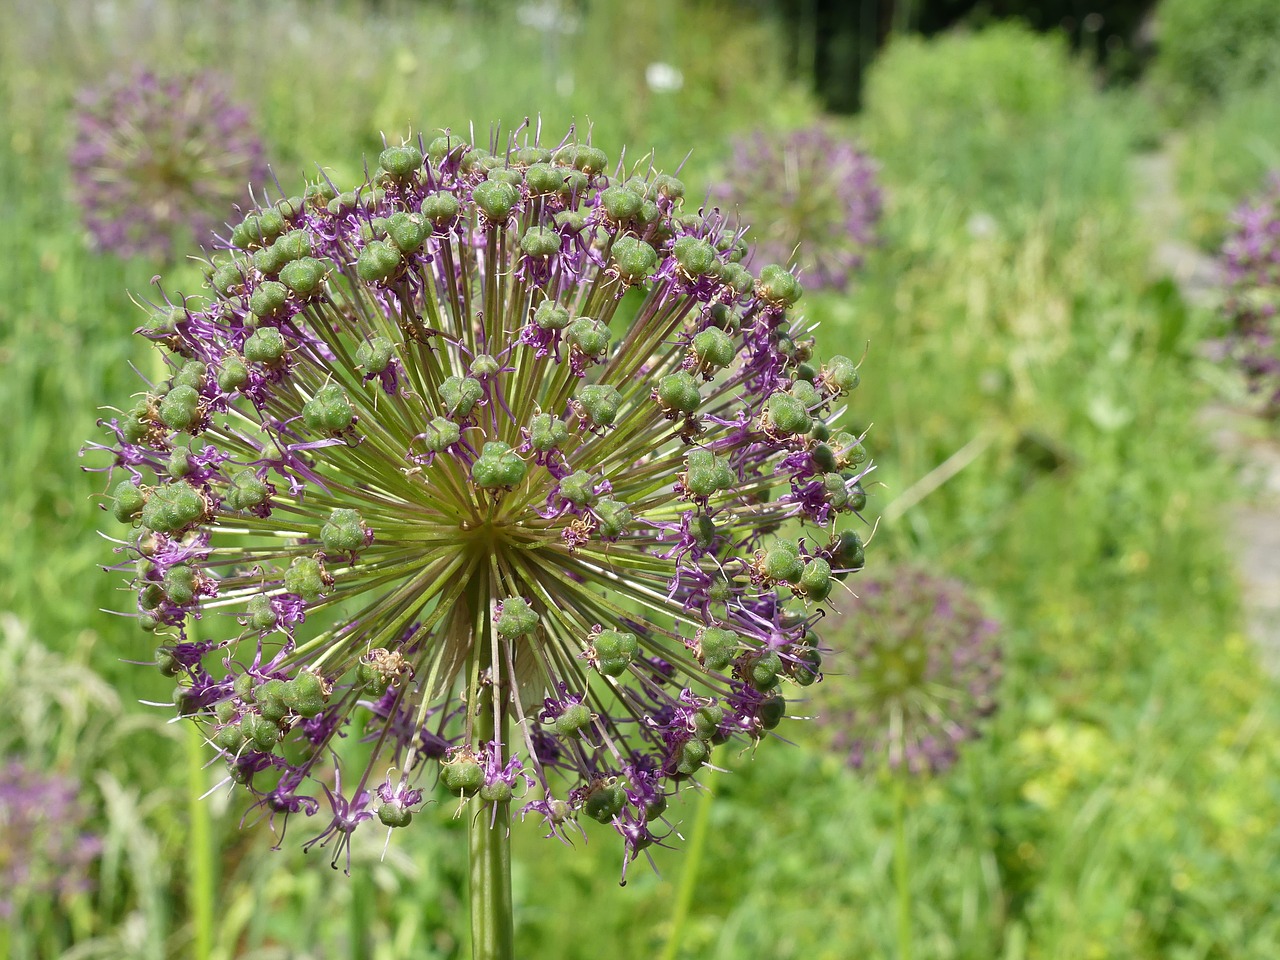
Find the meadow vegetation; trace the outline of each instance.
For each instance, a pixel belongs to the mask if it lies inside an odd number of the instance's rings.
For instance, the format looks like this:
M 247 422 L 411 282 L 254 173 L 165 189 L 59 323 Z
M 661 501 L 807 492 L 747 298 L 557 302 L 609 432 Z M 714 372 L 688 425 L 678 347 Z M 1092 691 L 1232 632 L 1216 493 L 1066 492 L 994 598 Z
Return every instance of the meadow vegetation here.
M 1196 414 L 1212 396 L 1197 347 L 1215 324 L 1149 268 L 1149 238 L 1136 220 L 1130 160 L 1145 141 L 1135 92 L 1105 92 L 1058 41 L 1002 25 L 982 32 L 895 41 L 871 69 L 864 113 L 845 125 L 879 161 L 887 205 L 880 237 L 851 293 L 807 296 L 828 351 L 867 356 L 856 408 L 878 466 L 869 513 L 880 516 L 867 563 L 909 559 L 967 580 L 1005 628 L 1006 670 L 999 714 L 951 775 L 912 789 L 912 881 L 918 958 L 1147 958 L 1261 960 L 1279 955 L 1280 716 L 1242 621 L 1222 516 L 1240 492 L 1232 465 L 1213 449 Z M 807 94 L 783 75 L 771 27 L 724 4 L 663 2 L 639 19 L 604 1 L 546 29 L 430 3 L 37 3 L 21 0 L 0 42 L 0 103 L 8 120 L 0 144 L 0 411 L 0 758 L 18 754 L 81 780 L 104 844 L 92 890 L 63 903 L 32 895 L 0 930 L 0 952 L 16 958 L 183 958 L 208 937 L 214 958 L 447 958 L 465 955 L 465 830 L 445 795 L 382 854 L 380 838 L 358 836 L 351 879 L 301 852 L 302 829 L 275 851 L 265 822 L 241 827 L 243 807 L 220 792 L 198 799 L 216 780 L 165 708 L 172 684 L 144 665 L 152 649 L 128 620 L 105 612 L 131 604 L 109 564 L 100 475 L 80 473 L 77 453 L 107 401 L 123 402 L 152 360 L 130 332 L 143 318 L 133 302 L 163 266 L 168 287 L 194 286 L 194 265 L 123 262 L 89 250 L 67 187 L 66 156 L 74 91 L 122 67 L 218 67 L 255 106 L 277 177 L 294 184 L 318 162 L 350 182 L 350 159 L 412 131 L 519 119 L 540 113 L 549 130 L 589 118 L 602 147 L 650 145 L 669 168 L 693 150 L 682 174 L 695 198 L 724 173 L 731 138 L 756 126 L 800 127 L 817 116 Z M 740 758 L 712 778 L 713 802 L 688 801 L 672 814 L 697 850 L 655 851 L 656 873 L 639 864 L 620 890 L 616 847 L 600 832 L 571 850 L 516 827 L 516 934 L 528 957 L 838 958 L 894 955 L 889 789 L 844 767 L 821 724 L 786 723 L 777 731 L 795 744 Z M 1272 86 L 1239 91 L 1184 129 L 1183 182 L 1200 238 L 1217 236 L 1227 204 L 1280 151 Z M 683 72 L 680 91 L 650 90 L 644 68 L 659 60 Z

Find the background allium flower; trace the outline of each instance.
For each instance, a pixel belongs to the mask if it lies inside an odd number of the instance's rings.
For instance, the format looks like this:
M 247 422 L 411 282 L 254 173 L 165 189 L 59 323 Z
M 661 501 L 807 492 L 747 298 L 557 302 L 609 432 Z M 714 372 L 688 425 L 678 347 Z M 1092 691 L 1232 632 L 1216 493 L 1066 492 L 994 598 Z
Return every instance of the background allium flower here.
M 747 237 L 754 250 L 754 263 L 796 263 L 806 284 L 816 288 L 848 289 L 854 273 L 861 267 L 866 249 L 876 241 L 876 229 L 882 213 L 882 195 L 877 182 L 877 164 L 850 142 L 821 124 L 785 134 L 762 130 L 734 140 L 727 180 L 712 191 L 715 197 L 739 212 L 743 222 L 750 225 Z
M 1224 244 L 1221 257 L 1228 288 L 1223 310 L 1230 325 L 1227 344 L 1229 353 L 1241 366 L 1252 389 L 1262 395 L 1267 413 L 1272 416 L 1280 415 L 1280 324 L 1276 310 L 1280 303 L 1280 170 L 1269 175 L 1265 188 L 1258 196 L 1240 207 L 1233 218 L 1234 229 Z
M 840 652 L 833 657 L 828 670 L 843 675 L 823 703 L 821 714 L 854 768 L 882 764 L 912 773 L 943 773 L 955 763 L 959 745 L 978 736 L 980 721 L 996 709 L 995 689 L 1001 674 L 997 624 L 985 617 L 962 583 L 910 567 L 893 569 L 874 578 L 858 580 L 858 599 L 842 601 L 840 615 L 828 619 L 825 634 Z
M 92 889 L 90 867 L 101 851 L 101 839 L 84 827 L 89 811 L 79 798 L 79 786 L 69 778 L 33 769 L 18 757 L 0 764 L 0 918 L 11 919 L 27 897 L 49 895 L 60 898 Z
M 341 192 L 325 182 L 247 215 L 209 266 L 209 296 L 165 304 L 142 333 L 167 349 L 172 376 L 108 424 L 115 437 L 111 511 L 140 532 L 124 544 L 143 628 L 159 634 L 158 664 L 179 681 L 178 708 L 204 725 L 231 772 L 273 819 L 300 812 L 329 819 L 317 841 L 341 849 L 358 823 L 407 824 L 436 778 L 483 821 L 500 825 L 511 800 L 563 839 L 581 816 L 614 826 L 629 857 L 670 833 L 662 819 L 667 797 L 727 740 L 758 741 L 787 714 L 786 689 L 816 680 L 818 659 L 808 628 L 839 575 L 862 566 L 861 540 L 836 528 L 837 518 L 862 509 L 865 454 L 858 438 L 829 426 L 859 374 L 846 357 L 815 361 L 808 327 L 789 313 L 802 289 L 786 270 L 768 266 L 755 278 L 738 262 L 745 248 L 717 211 L 682 214 L 683 184 L 641 162 L 638 175 L 607 177 L 605 153 L 585 143 L 508 145 L 494 153 L 449 136 L 383 150 L 371 181 Z M 356 715 L 377 756 L 372 767 L 331 780 L 331 745 Z
M 224 79 L 211 71 L 161 78 L 146 70 L 84 89 L 78 97 L 77 132 L 69 157 L 78 202 L 83 210 L 84 222 L 98 248 L 124 256 L 140 255 L 168 259 L 193 239 L 203 244 L 215 228 L 230 218 L 236 206 L 249 200 L 249 184 L 265 179 L 264 148 L 247 109 L 230 100 Z

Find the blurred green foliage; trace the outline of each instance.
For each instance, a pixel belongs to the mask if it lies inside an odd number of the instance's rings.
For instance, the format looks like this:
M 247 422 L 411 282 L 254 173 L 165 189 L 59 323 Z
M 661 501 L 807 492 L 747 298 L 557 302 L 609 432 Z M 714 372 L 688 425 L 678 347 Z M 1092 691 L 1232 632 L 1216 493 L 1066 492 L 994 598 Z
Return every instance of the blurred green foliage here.
M 868 443 L 879 464 L 870 513 L 884 513 L 867 558 L 914 557 L 969 579 L 1008 630 L 1008 677 L 990 737 L 967 751 L 954 777 L 919 786 L 911 817 L 919 958 L 1206 958 L 1268 960 L 1278 954 L 1280 744 L 1273 690 L 1240 626 L 1221 513 L 1236 483 L 1195 418 L 1207 395 L 1195 350 L 1208 322 L 1149 272 L 1147 240 L 1132 208 L 1133 102 L 1101 94 L 1060 43 L 1007 25 L 989 31 L 896 42 L 873 71 L 866 114 L 849 128 L 878 153 L 889 198 L 884 241 L 852 295 L 808 298 L 826 353 L 868 354 L 848 425 L 873 425 Z M 0 930 L 0 955 L 155 959 L 191 956 L 195 937 L 188 794 L 215 787 L 216 772 L 184 782 L 184 740 L 162 706 L 169 684 L 142 665 L 150 650 L 128 621 L 98 611 L 124 606 L 94 497 L 105 485 L 76 455 L 103 403 L 122 404 L 153 361 L 129 335 L 156 264 L 121 262 L 89 252 L 68 199 L 64 158 L 73 90 L 121 64 L 220 66 L 258 107 L 282 183 L 295 182 L 313 160 L 353 177 L 361 154 L 406 131 L 541 111 L 548 130 L 589 116 L 605 149 L 655 147 L 666 165 L 695 150 L 684 175 L 695 198 L 726 161 L 728 137 L 760 124 L 795 125 L 811 118 L 810 102 L 782 79 L 767 27 L 717 4 L 662 2 L 640 18 L 619 2 L 573 7 L 575 29 L 538 30 L 501 11 L 411 3 L 38 3 L 24 0 L 0 40 L 0 215 L 0 401 L 9 425 L 0 435 L 0 647 L 0 756 L 20 752 L 83 780 L 106 842 L 94 894 L 41 908 Z M 836 958 L 892 955 L 891 801 L 884 785 L 855 778 L 827 748 L 821 726 L 787 722 L 780 732 L 797 743 L 737 758 L 717 777 L 703 864 L 674 954 L 685 958 Z M 351 880 L 298 849 L 312 828 L 295 821 L 277 853 L 268 823 L 220 787 L 204 801 L 214 816 L 214 958 L 308 958 L 365 955 L 380 959 L 465 956 L 465 830 L 446 796 L 382 851 L 382 836 L 357 834 Z M 620 851 L 602 827 L 572 850 L 541 838 L 533 824 L 515 827 L 517 934 L 525 956 L 656 957 L 667 943 L 683 856 L 660 848 L 618 888 Z M 683 71 L 682 90 L 660 95 L 643 78 L 655 60 Z M 196 271 L 185 263 L 165 268 L 168 287 L 190 287 Z M 1242 107 L 1231 138 L 1265 137 Z M 670 813 L 688 837 L 696 797 Z M 364 750 L 354 730 L 341 749 Z

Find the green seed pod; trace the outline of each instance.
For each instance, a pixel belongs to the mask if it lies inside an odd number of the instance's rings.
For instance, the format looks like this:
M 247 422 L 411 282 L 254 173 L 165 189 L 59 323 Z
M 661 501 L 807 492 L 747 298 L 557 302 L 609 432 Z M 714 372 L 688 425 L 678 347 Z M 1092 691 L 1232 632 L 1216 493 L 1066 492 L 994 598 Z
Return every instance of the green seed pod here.
M 618 782 L 599 785 L 587 795 L 582 809 L 586 815 L 603 824 L 608 824 L 624 809 L 627 799 L 624 787 Z
M 244 355 L 247 360 L 269 366 L 279 363 L 285 355 L 286 347 L 282 333 L 275 327 L 260 327 L 251 334 L 244 344 Z
M 732 338 L 722 330 L 712 327 L 695 334 L 691 343 L 691 349 L 699 364 L 699 368 L 705 372 L 724 368 L 732 362 L 737 352 Z
M 257 749 L 263 752 L 271 752 L 280 741 L 282 737 L 282 731 L 279 725 L 272 720 L 264 717 L 255 717 L 250 713 L 241 724 L 252 729 L 245 731 Z M 251 717 L 254 722 L 250 723 Z
M 432 162 L 439 165 L 447 158 L 456 162 L 472 150 L 470 145 L 457 136 L 446 135 L 434 139 L 428 146 L 428 156 Z
M 469 370 L 472 376 L 481 379 L 494 376 L 501 371 L 501 366 L 498 360 L 489 354 L 478 354 L 472 359 Z
M 581 232 L 586 224 L 587 218 L 581 211 L 569 210 L 564 210 L 555 214 L 554 223 L 558 230 L 567 230 L 574 233 Z
M 413 812 L 400 804 L 385 802 L 378 806 L 377 814 L 379 821 L 385 826 L 396 828 L 408 826 L 411 822 L 413 817 Z
M 302 408 L 302 419 L 307 428 L 314 432 L 335 436 L 350 428 L 355 421 L 355 413 L 343 389 L 336 384 L 330 383 L 320 388 L 312 399 L 306 402 Z
M 639 654 L 639 644 L 635 634 L 614 629 L 606 629 L 597 636 L 593 645 L 597 667 L 604 676 L 621 676 Z
M 154 610 L 168 598 L 162 585 L 153 581 L 148 581 L 140 588 L 138 600 L 141 608 L 145 610 Z
M 525 182 L 531 195 L 536 196 L 556 193 L 563 184 L 563 173 L 547 163 L 534 163 L 525 172 Z
M 598 531 L 603 538 L 610 539 L 616 539 L 624 535 L 628 530 L 633 519 L 633 514 L 627 505 L 620 501 L 607 497 L 601 498 L 594 509 L 595 514 L 599 522 Z
M 786 393 L 776 393 L 771 395 L 765 403 L 763 417 L 768 428 L 778 435 L 785 436 L 798 436 L 808 432 L 812 425 L 812 419 L 801 400 Z
M 376 698 L 384 694 L 390 685 L 392 677 L 389 673 L 378 669 L 375 665 L 361 660 L 357 667 L 356 676 L 357 683 L 370 696 Z
M 685 274 L 691 277 L 701 277 L 712 271 L 718 260 L 715 248 L 705 240 L 690 236 L 682 236 L 676 240 L 673 249 L 674 256 Z
M 566 738 L 572 738 L 589 727 L 592 722 L 592 714 L 590 708 L 583 703 L 569 705 L 554 722 L 555 728 L 558 734 Z
M 729 489 L 735 484 L 736 478 L 725 460 L 704 449 L 692 449 L 686 458 L 686 469 L 684 477 L 684 487 L 689 494 L 699 498 L 707 498 L 720 491 Z
M 502 601 L 502 610 L 495 623 L 495 628 L 501 639 L 512 640 L 531 635 L 538 625 L 540 617 L 522 597 L 509 597 Z
M 701 400 L 697 382 L 693 376 L 683 370 L 661 377 L 655 392 L 658 400 L 665 411 L 687 414 L 695 412 L 700 404 Z
M 329 687 L 322 678 L 314 673 L 305 670 L 285 684 L 284 701 L 291 711 L 305 718 L 313 718 L 323 711 L 331 692 Z
M 553 301 L 548 300 L 539 305 L 533 316 L 533 322 L 542 330 L 562 330 L 568 326 L 570 319 L 567 309 L 558 305 Z
M 867 457 L 866 451 L 857 437 L 850 433 L 842 431 L 832 436 L 831 445 L 835 451 L 836 465 L 837 469 L 846 469 L 857 466 L 864 462 Z
M 451 793 L 467 796 L 474 795 L 484 784 L 484 774 L 480 764 L 473 759 L 467 758 L 459 758 L 442 764 L 442 778 L 447 790 Z
M 184 606 L 193 602 L 199 587 L 199 578 L 196 570 L 188 565 L 182 564 L 168 568 L 165 572 L 163 579 L 164 591 L 170 602 L 179 606 Z
M 790 665 L 790 674 L 796 683 L 803 687 L 807 687 L 816 681 L 820 675 L 822 659 L 821 653 L 813 647 L 806 647 L 796 652 L 796 660 Z
M 513 792 L 511 785 L 501 780 L 490 783 L 483 784 L 478 793 L 481 800 L 488 802 L 500 803 L 510 800 Z
M 470 415 L 475 406 L 484 396 L 484 389 L 480 381 L 470 377 L 463 378 L 455 375 L 447 378 L 440 386 L 440 400 L 446 416 L 464 418 Z
M 326 552 L 336 554 L 352 554 L 362 549 L 368 542 L 368 530 L 357 510 L 346 508 L 335 508 L 321 530 L 320 539 Z
M 659 172 L 653 179 L 653 189 L 657 195 L 674 200 L 681 200 L 685 194 L 685 186 L 683 182 L 674 176 Z
M 154 337 L 170 336 L 176 333 L 179 325 L 187 319 L 187 312 L 184 306 L 175 305 L 166 309 L 162 309 L 151 315 L 143 326 L 143 330 Z
M 238 713 L 238 709 L 237 704 L 232 700 L 226 699 L 220 701 L 214 705 L 214 714 L 219 723 L 225 724 L 229 723 L 235 718 Z
M 534 450 L 544 453 L 556 448 L 566 440 L 569 432 L 567 423 L 550 413 L 538 413 L 532 418 L 529 430 L 529 441 Z
M 452 193 L 438 193 L 426 196 L 421 203 L 421 214 L 435 225 L 440 226 L 453 220 L 458 216 L 461 208 L 460 202 Z
M 220 390 L 225 393 L 230 393 L 242 387 L 248 381 L 248 368 L 241 359 L 233 355 L 228 355 L 223 360 L 217 375 L 217 383 Z
M 796 380 L 811 383 L 815 380 L 818 372 L 816 368 L 809 362 L 801 362 L 796 368 L 794 376 Z
M 510 185 L 518 189 L 524 181 L 522 173 L 517 169 L 495 167 L 488 170 L 486 174 L 486 179 L 490 181 L 499 181 Z
M 836 510 L 843 510 L 849 502 L 849 495 L 845 483 L 844 477 L 837 473 L 831 472 L 823 475 L 822 482 L 825 500 Z
M 804 571 L 804 564 L 799 554 L 798 545 L 793 541 L 778 539 L 766 550 L 760 564 L 760 572 L 767 579 L 775 582 L 798 583 Z
M 815 465 L 824 472 L 831 472 L 836 470 L 836 456 L 831 446 L 825 443 L 818 443 L 810 449 L 809 454 Z
M 280 282 L 267 280 L 261 283 L 255 288 L 250 298 L 250 310 L 257 316 L 261 318 L 268 318 L 275 317 L 283 313 L 287 302 L 288 288 Z
M 512 162 L 522 166 L 529 166 L 535 164 L 545 164 L 552 159 L 553 151 L 549 148 L 537 146 L 525 146 L 516 150 L 511 158 Z
M 278 616 L 271 604 L 270 597 L 260 594 L 250 598 L 247 607 L 248 612 L 244 622 L 249 629 L 256 632 L 263 632 L 274 630 L 278 623 Z
M 146 502 L 146 496 L 140 488 L 134 485 L 129 480 L 123 480 L 115 487 L 112 493 L 113 498 L 112 513 L 115 519 L 123 523 L 129 523 L 141 516 Z
M 766 650 L 750 655 L 746 660 L 745 678 L 755 690 L 766 691 L 777 685 L 779 675 L 782 671 L 782 662 L 778 654 L 771 650 Z
M 272 678 L 256 688 L 254 697 L 262 717 L 278 724 L 288 713 L 289 709 L 285 701 L 288 690 L 286 682 L 277 678 Z
M 602 358 L 607 351 L 611 336 L 609 328 L 598 320 L 584 317 L 580 317 L 569 325 L 566 336 L 574 349 L 587 358 L 596 359 Z
M 594 174 L 602 172 L 608 163 L 607 156 L 602 150 L 585 144 L 568 144 L 556 150 L 553 156 L 554 162 L 566 166 L 571 166 L 588 174 Z
M 659 261 L 659 256 L 652 246 L 636 237 L 622 236 L 615 240 L 611 250 L 614 268 L 624 283 L 637 284 L 643 281 L 653 272 Z
M 177 534 L 207 518 L 208 504 L 200 492 L 184 482 L 173 482 L 154 489 L 144 505 L 141 515 L 143 525 L 156 532 L 171 535 Z
M 121 433 L 125 441 L 129 443 L 139 443 L 147 437 L 151 429 L 151 421 L 147 418 L 140 416 L 136 411 L 128 413 L 120 422 Z
M 677 758 L 676 771 L 679 775 L 689 776 L 695 773 L 706 761 L 710 755 L 710 748 L 706 742 L 696 739 L 690 739 L 681 745 Z
M 633 191 L 621 186 L 610 186 L 600 193 L 599 200 L 609 218 L 616 222 L 621 222 L 629 220 L 638 215 L 641 209 L 643 198 Z
M 526 231 L 520 241 L 523 252 L 528 256 L 538 258 L 549 258 L 560 251 L 562 242 L 559 233 L 547 227 L 535 226 Z
M 824 398 L 813 384 L 804 380 L 796 380 L 788 391 L 791 396 L 801 401 L 807 411 L 821 406 Z
M 784 697 L 779 694 L 773 694 L 759 706 L 758 716 L 763 730 L 771 730 L 777 727 L 785 715 L 787 705 Z
M 210 280 L 211 284 L 217 292 L 225 297 L 240 289 L 245 281 L 241 267 L 234 261 L 220 265 L 214 272 Z
M 755 281 L 749 270 L 737 263 L 731 262 L 723 265 L 719 272 L 722 281 L 740 295 L 746 294 L 754 288 Z
M 860 377 L 856 364 L 847 357 L 839 355 L 830 358 L 822 367 L 817 380 L 835 394 L 840 395 L 848 393 L 855 389 L 859 385 Z
M 208 366 L 199 360 L 187 360 L 173 379 L 172 386 L 186 386 L 198 391 L 204 386 L 207 379 Z
M 359 255 L 357 261 L 357 272 L 360 278 L 367 282 L 385 282 L 391 279 L 401 264 L 402 255 L 398 249 L 385 241 L 373 240 L 366 245 Z
M 491 441 L 484 444 L 480 455 L 472 465 L 471 474 L 473 482 L 479 487 L 490 490 L 515 487 L 522 482 L 527 472 L 527 464 L 509 445 L 500 441 Z
M 201 397 L 193 387 L 183 385 L 175 387 L 164 397 L 159 406 L 158 415 L 161 421 L 172 430 L 183 432 L 191 431 L 199 427 L 202 419 L 200 408 Z
M 412 254 L 419 250 L 430 231 L 429 223 L 420 215 L 400 211 L 387 218 L 386 226 L 387 236 L 397 249 L 404 254 Z
M 288 256 L 283 242 L 284 238 L 268 247 L 261 248 L 254 253 L 252 260 L 255 269 L 260 273 L 266 276 L 275 276 L 292 258 Z
M 429 422 L 420 438 L 428 451 L 435 453 L 441 452 L 459 441 L 461 434 L 459 426 L 455 423 L 443 417 L 436 417 Z
M 852 512 L 859 513 L 866 508 L 867 501 L 867 496 L 865 490 L 860 482 L 856 482 L 852 487 L 848 489 L 848 507 Z
M 294 559 L 284 576 L 284 587 L 287 592 L 300 596 L 309 603 L 316 603 L 325 589 L 325 571 L 319 561 L 312 557 L 302 556 Z
M 864 545 L 859 535 L 854 531 L 842 531 L 835 538 L 829 549 L 831 553 L 831 561 L 833 568 L 842 571 L 854 571 L 862 569 L 865 563 Z M 844 579 L 846 572 L 841 572 L 834 575 L 839 579 Z
M 232 754 L 237 753 L 245 742 L 246 738 L 244 732 L 239 724 L 228 724 L 220 728 L 214 735 L 213 741 L 216 746 Z
M 327 180 L 322 179 L 316 182 L 308 183 L 304 191 L 304 200 L 311 201 L 314 206 L 322 206 L 337 196 L 337 189 Z
M 233 683 L 233 692 L 235 696 L 245 703 L 251 703 L 253 699 L 254 681 L 252 675 L 246 673 L 237 676 Z
M 339 194 L 329 201 L 326 208 L 330 216 L 339 217 L 349 214 L 355 210 L 358 204 L 358 198 L 355 191 L 346 191 Z
M 598 497 L 594 490 L 594 479 L 585 471 L 579 470 L 562 478 L 559 482 L 558 489 L 559 496 L 568 501 L 579 506 L 592 506 L 597 502 Z
M 570 170 L 562 174 L 562 181 L 558 193 L 560 197 L 566 200 L 582 196 L 588 188 L 590 183 L 589 177 L 581 171 L 575 170 Z
M 421 153 L 415 146 L 409 145 L 385 148 L 379 155 L 379 166 L 386 174 L 389 179 L 399 183 L 407 183 L 413 180 L 423 164 L 423 157 Z
M 224 504 L 233 510 L 244 511 L 258 507 L 266 501 L 269 493 L 266 482 L 257 476 L 253 468 L 245 468 L 238 471 L 232 478 L 231 484 L 227 489 L 223 498 Z
M 777 306 L 790 307 L 799 300 L 803 292 L 802 286 L 790 271 L 781 265 L 773 264 L 764 267 L 761 271 L 759 280 L 756 284 L 756 292 L 763 300 Z
M 369 340 L 363 342 L 357 347 L 356 354 L 357 364 L 368 374 L 381 374 L 387 369 L 394 355 L 394 347 L 390 340 L 384 337 L 376 335 Z
M 493 224 L 500 225 L 506 223 L 520 199 L 520 193 L 513 185 L 499 180 L 488 180 L 477 185 L 472 192 L 472 199 L 488 221 Z
M 797 592 L 814 602 L 822 602 L 828 598 L 833 588 L 830 564 L 824 559 L 820 557 L 812 557 L 806 562 L 804 570 L 797 585 Z
M 717 735 L 725 714 L 724 709 L 718 704 L 710 704 L 699 709 L 694 716 L 695 737 L 700 740 L 708 741 Z
M 596 427 L 607 427 L 614 423 L 622 402 L 622 397 L 618 390 L 610 385 L 598 384 L 579 387 L 575 395 L 575 401 L 580 416 Z

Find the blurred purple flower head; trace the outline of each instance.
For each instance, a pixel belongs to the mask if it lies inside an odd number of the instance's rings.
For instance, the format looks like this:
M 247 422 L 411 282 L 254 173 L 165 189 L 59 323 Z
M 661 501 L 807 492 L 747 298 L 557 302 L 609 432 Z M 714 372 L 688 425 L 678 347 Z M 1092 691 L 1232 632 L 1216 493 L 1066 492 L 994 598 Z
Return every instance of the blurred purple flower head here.
M 235 782 L 253 792 L 265 816 L 328 816 L 317 842 L 342 850 L 361 823 L 406 826 L 434 782 L 467 805 L 469 816 L 493 817 L 511 801 L 563 839 L 585 818 L 613 827 L 631 858 L 671 832 L 662 819 L 668 796 L 698 773 L 726 741 L 758 742 L 785 718 L 788 688 L 817 680 L 819 661 L 808 630 L 838 578 L 863 566 L 861 539 L 836 525 L 866 506 L 860 478 L 871 468 L 859 438 L 832 426 L 859 373 L 848 357 L 816 358 L 811 326 L 793 313 L 802 289 L 783 267 L 746 270 L 742 240 L 716 211 L 683 212 L 683 183 L 643 162 L 610 176 L 604 151 L 569 137 L 551 147 L 524 131 L 482 150 L 453 135 L 386 148 L 371 179 L 346 192 L 323 181 L 247 215 L 212 259 L 205 296 L 167 301 L 141 332 L 166 350 L 171 376 L 111 422 L 112 513 L 135 530 L 121 546 L 138 594 L 137 617 L 160 640 L 156 663 L 178 682 L 178 709 L 203 724 Z M 335 749 L 354 716 L 376 751 L 370 769 L 334 778 Z M 187 637 L 188 623 L 203 617 L 199 643 Z
M 12 758 L 0 765 L 0 918 L 12 919 L 26 900 L 34 896 L 54 896 L 60 899 L 92 889 L 91 865 L 101 851 L 101 839 L 84 828 L 89 808 L 79 799 L 79 786 L 72 779 L 32 769 L 22 759 Z
M 755 251 L 751 265 L 775 262 L 798 266 L 803 281 L 812 288 L 846 290 L 862 265 L 866 250 L 876 242 L 876 229 L 882 214 L 882 194 L 877 182 L 878 165 L 852 143 L 821 124 L 784 134 L 762 130 L 733 141 L 728 177 L 711 191 L 714 198 L 748 225 L 747 239 Z
M 957 761 L 959 745 L 978 736 L 980 721 L 996 709 L 995 691 L 1001 674 L 997 624 L 986 618 L 960 582 L 908 567 L 892 569 L 874 578 L 859 580 L 856 599 L 844 601 L 824 632 L 840 652 L 830 659 L 830 671 L 848 675 L 823 690 L 821 716 L 851 765 L 858 768 L 881 766 L 914 774 L 943 773 Z
M 231 101 L 223 78 L 209 71 L 163 78 L 144 70 L 85 88 L 78 97 L 77 131 L 69 157 L 75 191 L 86 226 L 97 248 L 123 256 L 144 256 L 167 260 L 193 241 L 206 244 L 213 230 L 230 218 L 237 204 L 249 201 L 249 184 L 263 182 L 267 174 L 263 147 L 248 109 Z
M 1221 259 L 1228 287 L 1223 309 L 1230 326 L 1226 340 L 1227 354 L 1240 364 L 1251 389 L 1262 397 L 1265 413 L 1272 417 L 1280 416 L 1280 320 L 1277 309 L 1280 305 L 1280 170 L 1271 173 L 1259 194 L 1238 208 L 1233 217 L 1233 230 L 1224 243 Z

